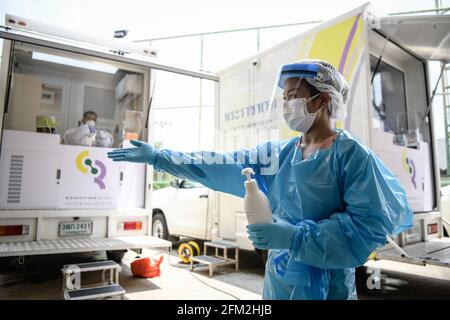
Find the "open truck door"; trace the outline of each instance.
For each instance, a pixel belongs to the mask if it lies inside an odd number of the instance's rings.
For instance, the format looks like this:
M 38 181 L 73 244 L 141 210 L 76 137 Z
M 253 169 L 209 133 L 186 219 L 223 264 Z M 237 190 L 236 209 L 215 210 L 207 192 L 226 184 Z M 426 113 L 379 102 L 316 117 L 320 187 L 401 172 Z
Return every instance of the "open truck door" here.
M 154 57 L 154 51 L 107 41 L 103 43 L 89 36 L 80 37 L 71 32 L 17 17 L 6 15 L 6 26 L 0 26 L 0 38 L 4 39 L 0 76 L 0 133 L 0 257 L 95 251 L 104 250 L 109 251 L 146 248 L 171 248 L 171 242 L 151 236 L 152 215 L 151 192 L 153 169 L 145 164 L 115 163 L 107 158 L 107 152 L 115 148 L 127 147 L 131 138 L 152 142 L 152 125 L 150 110 L 156 71 L 167 72 L 198 78 L 217 80 L 215 76 L 162 63 Z M 105 137 L 113 137 L 104 145 L 97 140 L 70 142 L 66 134 L 70 129 L 82 127 L 79 122 L 85 111 L 95 111 L 97 115 L 97 129 L 92 135 L 97 138 L 102 130 Z
M 436 134 L 433 118 L 433 103 L 438 83 L 430 83 L 427 61 L 440 61 L 444 73 L 449 68 L 445 65 L 450 61 L 450 15 L 435 15 L 431 16 L 410 16 L 388 17 L 375 20 L 370 33 L 369 43 L 371 58 L 371 80 L 373 124 L 377 127 L 373 129 L 371 147 L 390 168 L 394 170 L 408 193 L 410 204 L 414 211 L 414 226 L 394 239 L 402 248 L 403 252 L 389 245 L 377 252 L 376 259 L 386 259 L 427 265 L 450 266 L 450 239 L 444 236 L 441 200 L 441 187 Z

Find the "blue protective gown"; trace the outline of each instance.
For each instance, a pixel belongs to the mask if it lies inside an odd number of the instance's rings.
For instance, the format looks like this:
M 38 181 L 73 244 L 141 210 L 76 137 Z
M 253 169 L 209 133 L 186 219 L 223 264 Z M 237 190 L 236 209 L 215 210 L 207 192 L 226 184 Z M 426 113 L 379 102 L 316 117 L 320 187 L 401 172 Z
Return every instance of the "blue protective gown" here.
M 385 244 L 387 235 L 400 233 L 412 226 L 413 213 L 408 204 L 406 193 L 395 176 L 372 151 L 363 145 L 347 131 L 336 130 L 336 139 L 329 148 L 318 150 L 302 161 L 302 151 L 297 146 L 299 137 L 279 142 L 267 141 L 250 150 L 241 150 L 229 153 L 215 153 L 215 159 L 224 159 L 225 165 L 204 161 L 204 152 L 182 153 L 161 149 L 153 166 L 158 170 L 163 170 L 181 178 L 185 178 L 199 182 L 211 189 L 243 197 L 245 193 L 244 185 L 245 177 L 240 173 L 243 168 L 252 166 L 260 189 L 267 195 L 274 215 L 299 227 L 290 250 L 269 250 L 265 274 L 263 299 L 356 299 L 355 276 L 354 268 L 363 265 L 374 250 Z M 268 161 L 255 161 L 262 149 L 271 151 L 270 156 L 279 162 L 278 170 L 271 174 L 261 174 Z

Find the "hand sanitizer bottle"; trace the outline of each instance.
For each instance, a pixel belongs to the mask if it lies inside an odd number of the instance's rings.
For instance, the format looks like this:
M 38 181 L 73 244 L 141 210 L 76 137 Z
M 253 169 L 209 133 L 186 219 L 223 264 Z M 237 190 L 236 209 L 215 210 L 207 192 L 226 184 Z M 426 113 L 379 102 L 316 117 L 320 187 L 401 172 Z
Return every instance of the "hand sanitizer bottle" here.
M 259 189 L 257 183 L 255 179 L 251 179 L 251 174 L 255 174 L 252 168 L 246 168 L 242 170 L 242 174 L 247 176 L 247 181 L 243 184 L 245 185 L 246 193 L 244 199 L 244 206 L 245 210 L 248 220 L 249 224 L 262 223 L 272 223 L 273 221 L 272 213 L 269 202 L 267 198 L 263 192 Z

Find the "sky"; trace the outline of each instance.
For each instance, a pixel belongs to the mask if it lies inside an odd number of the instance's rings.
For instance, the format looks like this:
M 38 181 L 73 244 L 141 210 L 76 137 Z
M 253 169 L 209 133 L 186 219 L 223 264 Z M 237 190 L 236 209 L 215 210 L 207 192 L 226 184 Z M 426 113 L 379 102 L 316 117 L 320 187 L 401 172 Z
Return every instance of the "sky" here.
M 200 0 L 181 1 L 130 0 L 124 1 L 110 0 L 0 0 L 0 17 L 7 13 L 23 16 L 72 29 L 108 36 L 112 36 L 114 30 L 121 29 L 130 29 L 129 37 L 133 39 L 151 38 L 191 33 L 206 32 L 229 29 L 300 22 L 305 21 L 330 19 L 355 8 L 367 2 L 359 0 L 317 0 L 313 1 L 285 0 L 270 1 L 264 0 L 232 0 L 222 1 Z M 433 9 L 435 5 L 435 0 L 373 0 L 372 4 L 376 13 L 382 15 L 394 12 L 427 9 Z M 442 5 L 449 6 L 450 1 L 444 0 Z
M 0 0 L 0 18 L 8 13 L 41 21 L 74 30 L 111 38 L 115 30 L 122 29 L 129 30 L 128 40 L 148 39 L 178 35 L 282 24 L 331 19 L 366 3 L 368 1 L 354 0 L 317 0 L 313 1 L 285 0 L 270 1 L 264 0 L 236 0 L 218 1 L 204 0 L 176 1 L 130 0 L 124 1 L 109 0 Z M 384 16 L 390 13 L 429 9 L 435 8 L 435 0 L 371 0 L 375 14 Z M 154 44 L 161 52 L 160 56 L 168 56 L 180 60 L 182 56 L 177 52 L 177 48 L 184 47 L 183 55 L 188 65 L 192 61 L 191 57 L 198 56 L 198 40 L 189 39 L 176 42 Z M 214 61 L 214 49 L 221 50 L 221 40 L 216 40 L 215 44 L 208 46 L 210 51 L 205 62 L 211 72 L 230 62 Z M 232 59 L 240 60 L 253 52 L 254 48 L 252 44 L 238 47 L 241 50 L 230 50 L 230 54 L 235 54 Z M 174 136 L 172 142 L 167 138 L 168 144 L 186 145 L 190 139 L 188 133 L 183 139 Z M 186 125 L 185 114 L 178 122 L 173 120 L 172 126 L 187 132 L 189 127 L 179 127 Z M 159 111 L 163 124 L 173 118 L 169 111 Z M 277 35 L 275 32 L 266 43 L 262 37 L 263 44 L 272 44 Z M 450 8 L 450 0 L 442 0 L 442 6 Z M 159 133 L 168 137 L 163 130 L 171 130 L 169 125 Z M 237 37 L 240 35 L 234 34 L 228 37 Z M 191 130 L 192 135 L 198 134 Z M 243 39 L 242 43 L 249 43 Z

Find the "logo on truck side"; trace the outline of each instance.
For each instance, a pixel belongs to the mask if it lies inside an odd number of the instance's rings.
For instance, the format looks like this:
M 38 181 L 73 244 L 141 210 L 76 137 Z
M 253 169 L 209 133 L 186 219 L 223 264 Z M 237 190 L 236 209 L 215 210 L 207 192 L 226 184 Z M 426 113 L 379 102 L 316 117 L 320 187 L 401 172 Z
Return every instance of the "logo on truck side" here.
M 402 165 L 404 170 L 410 174 L 411 178 L 411 182 L 413 185 L 415 190 L 417 188 L 416 181 L 416 169 L 413 160 L 407 157 L 406 151 L 405 148 L 402 152 Z
M 79 171 L 85 174 L 90 174 L 94 176 L 94 183 L 98 184 L 101 189 L 105 189 L 105 184 L 103 180 L 106 175 L 106 168 L 103 162 L 96 160 L 94 161 L 87 157 L 90 155 L 88 150 L 79 153 L 76 158 L 76 165 Z

